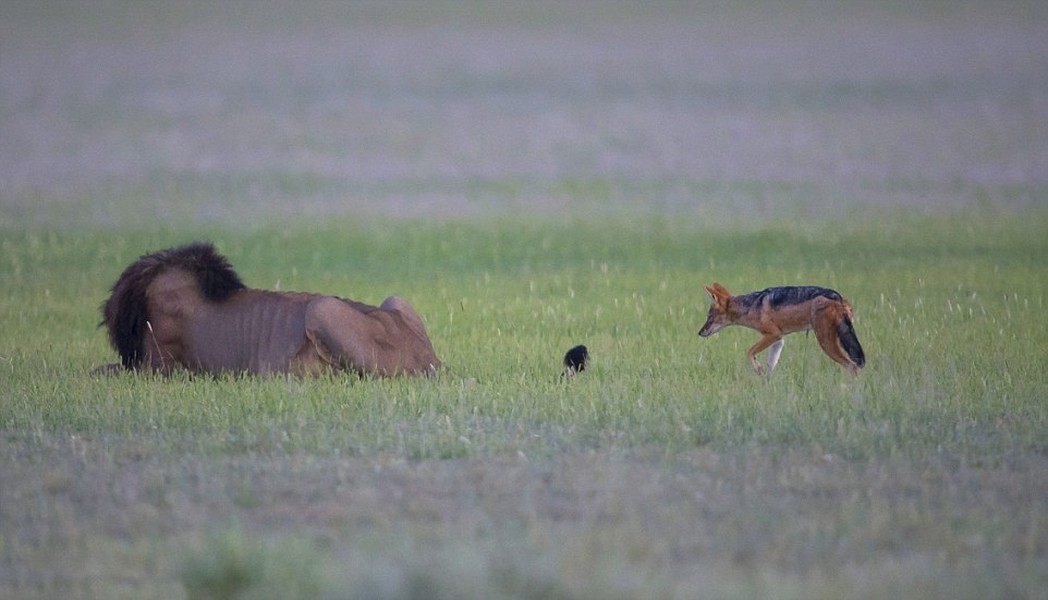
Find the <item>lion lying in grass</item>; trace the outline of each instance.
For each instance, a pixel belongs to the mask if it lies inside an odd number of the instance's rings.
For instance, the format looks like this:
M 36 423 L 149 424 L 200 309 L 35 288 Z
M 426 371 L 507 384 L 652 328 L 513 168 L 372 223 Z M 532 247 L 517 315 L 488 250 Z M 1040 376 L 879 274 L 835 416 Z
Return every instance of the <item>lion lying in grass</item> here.
M 392 296 L 376 307 L 332 296 L 259 290 L 246 287 L 224 257 L 210 244 L 198 243 L 144 255 L 122 272 L 102 310 L 111 345 L 120 356 L 120 364 L 102 368 L 153 371 L 167 374 L 179 369 L 207 373 L 283 373 L 311 375 L 340 370 L 378 376 L 433 374 L 441 366 L 419 316 L 406 301 Z

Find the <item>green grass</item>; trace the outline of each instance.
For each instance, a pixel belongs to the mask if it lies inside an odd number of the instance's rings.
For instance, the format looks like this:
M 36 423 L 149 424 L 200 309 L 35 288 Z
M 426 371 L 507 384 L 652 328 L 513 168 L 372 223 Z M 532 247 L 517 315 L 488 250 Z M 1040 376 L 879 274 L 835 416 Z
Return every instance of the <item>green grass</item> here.
M 473 2 L 60 2 L 0 2 L 0 598 L 29 598 L 1045 598 L 1048 587 L 1047 256 L 1048 3 L 1024 0 L 988 3 L 749 0 L 745 2 Z M 97 325 L 100 305 L 120 271 L 141 253 L 196 239 L 213 239 L 251 286 L 336 294 L 374 303 L 395 292 L 416 305 L 448 370 L 433 380 L 93 377 L 91 368 L 116 360 Z M 737 292 L 799 282 L 836 287 L 851 301 L 869 364 L 854 381 L 805 335 L 791 335 L 773 378 L 756 377 L 743 356 L 757 334 L 731 328 L 709 340 L 696 337 L 708 305 L 700 286 L 716 280 Z M 560 357 L 577 342 L 590 346 L 593 367 L 573 382 L 560 380 Z
M 1033 212 L 990 219 L 949 215 L 711 230 L 654 217 L 554 223 L 545 220 L 335 223 L 259 232 L 171 230 L 139 234 L 7 231 L 3 236 L 0 438 L 0 545 L 5 593 L 156 596 L 220 594 L 228 585 L 278 597 L 335 594 L 406 598 L 422 589 L 438 596 L 562 597 L 684 595 L 697 584 L 720 596 L 830 597 L 862 587 L 864 595 L 1035 595 L 1044 588 L 1048 530 L 1048 430 L 1044 253 L 1048 216 Z M 94 377 L 89 369 L 114 359 L 97 324 L 97 307 L 121 268 L 147 249 L 213 236 L 249 285 L 330 292 L 374 302 L 395 291 L 415 303 L 449 369 L 435 380 Z M 754 376 L 743 354 L 757 334 L 733 328 L 705 341 L 695 336 L 708 304 L 700 286 L 715 279 L 739 292 L 780 284 L 817 283 L 837 288 L 852 301 L 869 364 L 854 381 L 802 334 L 791 336 L 774 376 Z M 590 346 L 593 367 L 572 383 L 559 379 L 560 355 L 576 342 Z

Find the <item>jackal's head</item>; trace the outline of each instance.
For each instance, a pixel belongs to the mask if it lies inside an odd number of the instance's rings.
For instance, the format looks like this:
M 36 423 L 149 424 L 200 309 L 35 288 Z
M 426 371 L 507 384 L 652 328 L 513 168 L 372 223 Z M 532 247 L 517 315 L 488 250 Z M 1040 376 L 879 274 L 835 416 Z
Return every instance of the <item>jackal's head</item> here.
M 716 333 L 725 326 L 732 323 L 732 316 L 729 308 L 731 296 L 730 292 L 720 284 L 715 282 L 712 287 L 708 286 L 703 287 L 710 297 L 712 302 L 708 313 L 707 320 L 698 333 L 702 337 L 708 337 Z

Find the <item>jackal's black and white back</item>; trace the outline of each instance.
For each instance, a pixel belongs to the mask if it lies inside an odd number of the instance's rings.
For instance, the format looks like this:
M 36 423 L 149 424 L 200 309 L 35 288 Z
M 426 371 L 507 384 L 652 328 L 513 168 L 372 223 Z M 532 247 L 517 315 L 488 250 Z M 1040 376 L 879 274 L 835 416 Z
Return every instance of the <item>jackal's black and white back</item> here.
M 760 305 L 767 302 L 769 307 L 776 309 L 785 306 L 806 303 L 820 296 L 835 301 L 843 301 L 841 294 L 833 289 L 817 286 L 775 286 L 747 294 L 733 297 L 739 304 L 747 308 Z

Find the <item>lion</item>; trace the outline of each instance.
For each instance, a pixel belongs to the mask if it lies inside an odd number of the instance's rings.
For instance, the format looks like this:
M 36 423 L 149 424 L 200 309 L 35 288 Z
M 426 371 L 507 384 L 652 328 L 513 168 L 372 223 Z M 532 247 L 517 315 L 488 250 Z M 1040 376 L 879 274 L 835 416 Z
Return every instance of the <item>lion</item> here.
M 214 374 L 229 373 L 315 375 L 341 370 L 367 376 L 432 375 L 442 368 L 421 319 L 409 303 L 393 295 L 377 307 L 338 297 L 309 293 L 259 290 L 246 287 L 228 262 L 210 243 L 195 243 L 143 255 L 121 274 L 101 308 L 110 343 L 121 359 L 119 364 L 107 365 L 103 370 L 151 371 L 167 375 L 177 370 Z

